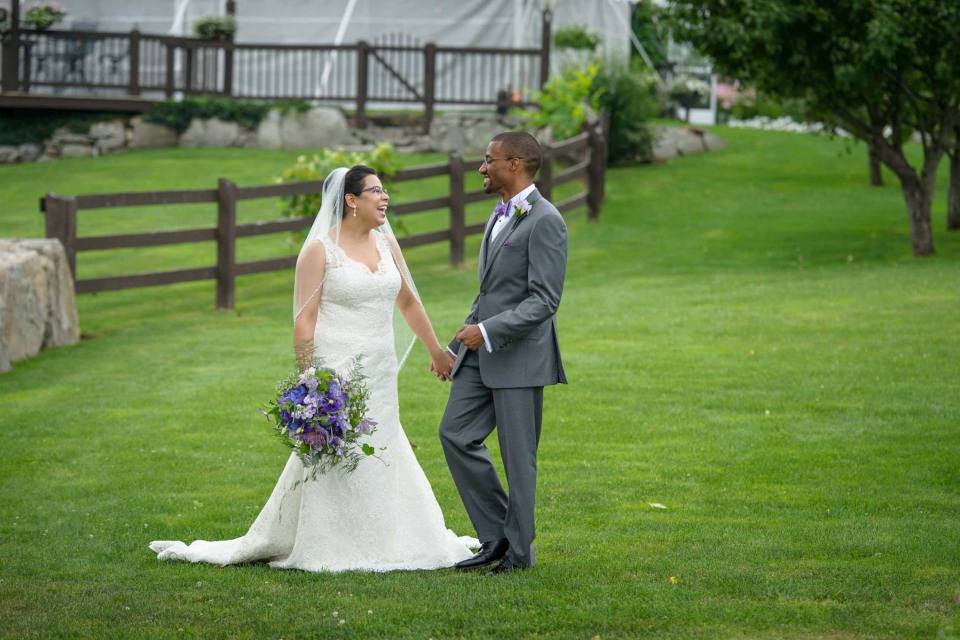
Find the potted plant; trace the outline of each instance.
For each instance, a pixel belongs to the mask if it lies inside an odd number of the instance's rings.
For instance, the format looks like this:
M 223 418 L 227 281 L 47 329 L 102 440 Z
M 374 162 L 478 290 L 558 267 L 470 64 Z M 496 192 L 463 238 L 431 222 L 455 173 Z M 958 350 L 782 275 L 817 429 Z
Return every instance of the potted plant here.
M 199 18 L 195 21 L 193 26 L 194 34 L 199 38 L 208 40 L 229 41 L 235 33 L 237 28 L 236 19 L 232 16 L 228 15 L 226 16 L 207 16 Z
M 25 11 L 23 15 L 23 21 L 27 27 L 40 31 L 46 30 L 50 28 L 63 20 L 67 13 L 63 7 L 56 3 L 52 2 L 36 2 L 29 6 Z

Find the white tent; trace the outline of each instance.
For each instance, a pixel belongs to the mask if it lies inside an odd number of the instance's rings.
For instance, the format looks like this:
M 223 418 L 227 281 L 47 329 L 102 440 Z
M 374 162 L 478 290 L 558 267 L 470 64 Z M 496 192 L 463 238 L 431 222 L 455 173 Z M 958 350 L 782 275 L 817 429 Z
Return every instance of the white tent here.
M 539 47 L 541 42 L 541 12 L 548 7 L 553 11 L 553 29 L 580 25 L 600 36 L 605 56 L 625 60 L 630 50 L 630 2 L 622 0 L 323 0 L 236 0 L 237 43 L 276 43 L 325 44 L 334 42 L 339 33 L 346 44 L 366 40 L 373 43 L 386 33 L 401 33 L 423 43 L 432 42 L 441 46 L 511 47 Z M 136 26 L 141 32 L 189 35 L 194 21 L 201 16 L 225 13 L 226 0 L 65 0 L 68 17 L 67 26 L 90 27 L 103 31 L 126 31 Z
M 353 5 L 344 42 L 371 40 L 383 32 L 400 31 L 439 45 L 478 46 L 540 46 L 540 12 L 548 7 L 554 11 L 554 27 L 580 25 L 599 35 L 609 55 L 626 56 L 629 50 L 629 2 L 621 0 L 389 0 L 237 0 L 238 42 L 303 43 L 331 43 L 349 6 Z M 225 13 L 225 0 L 65 0 L 70 22 L 97 25 L 101 31 L 125 31 L 136 25 L 142 32 L 169 33 L 174 26 L 174 18 L 180 12 L 184 18 L 176 25 L 178 33 L 187 34 L 193 21 L 200 16 Z

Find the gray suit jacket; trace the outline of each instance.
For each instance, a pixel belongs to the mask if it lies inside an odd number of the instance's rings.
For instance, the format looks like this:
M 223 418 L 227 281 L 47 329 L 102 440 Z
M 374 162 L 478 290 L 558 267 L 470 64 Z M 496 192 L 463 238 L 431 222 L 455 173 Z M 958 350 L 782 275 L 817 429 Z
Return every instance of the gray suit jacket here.
M 522 217 L 514 217 L 491 244 L 489 236 L 495 219 L 488 221 L 480 251 L 479 270 L 480 289 L 464 324 L 483 323 L 493 350 L 490 354 L 482 344 L 478 350 L 481 378 L 484 385 L 490 388 L 538 387 L 567 382 L 561 359 L 555 315 L 561 300 L 567 259 L 567 231 L 562 215 L 535 190 L 526 198 L 532 209 Z M 453 371 L 455 376 L 467 352 L 467 348 L 454 339 L 448 346 L 458 356 Z

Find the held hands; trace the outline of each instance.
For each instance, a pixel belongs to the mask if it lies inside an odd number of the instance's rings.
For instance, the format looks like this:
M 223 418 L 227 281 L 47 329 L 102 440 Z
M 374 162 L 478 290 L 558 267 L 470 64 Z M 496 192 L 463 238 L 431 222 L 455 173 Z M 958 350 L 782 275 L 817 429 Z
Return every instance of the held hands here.
M 480 346 L 484 344 L 484 340 L 483 335 L 478 325 L 474 324 L 462 326 L 455 336 L 457 340 L 466 346 L 472 351 L 476 351 Z
M 439 380 L 446 381 L 450 380 L 455 359 L 452 353 L 442 348 L 435 351 L 431 357 L 430 372 L 434 374 Z

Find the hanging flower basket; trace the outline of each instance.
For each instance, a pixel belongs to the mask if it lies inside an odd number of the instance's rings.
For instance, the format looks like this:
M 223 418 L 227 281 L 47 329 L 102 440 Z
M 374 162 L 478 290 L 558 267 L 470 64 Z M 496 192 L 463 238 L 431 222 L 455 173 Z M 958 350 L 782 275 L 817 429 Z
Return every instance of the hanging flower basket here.
M 51 2 L 40 2 L 29 5 L 23 15 L 23 22 L 29 28 L 39 31 L 43 31 L 48 29 L 59 23 L 66 17 L 67 13 L 65 9 L 59 4 Z
M 234 16 L 207 16 L 199 18 L 194 22 L 193 29 L 195 35 L 199 38 L 209 40 L 222 41 L 226 41 L 230 40 L 237 30 L 237 25 Z

